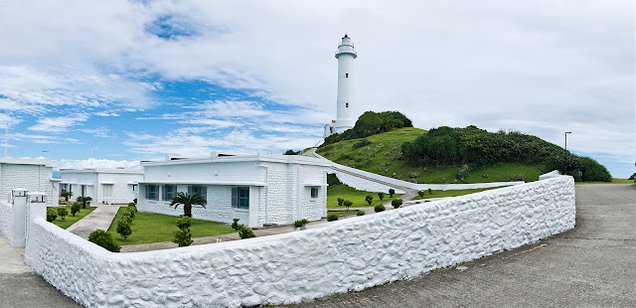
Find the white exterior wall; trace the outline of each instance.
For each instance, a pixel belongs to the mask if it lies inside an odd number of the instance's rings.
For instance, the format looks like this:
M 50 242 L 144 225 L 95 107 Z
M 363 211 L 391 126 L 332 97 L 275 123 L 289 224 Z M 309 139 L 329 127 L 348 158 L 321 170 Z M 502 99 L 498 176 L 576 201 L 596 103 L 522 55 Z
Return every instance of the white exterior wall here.
M 0 200 L 0 234 L 9 240 L 13 239 L 12 232 L 12 223 L 13 225 L 12 219 L 13 215 L 12 214 L 12 206 L 9 202 Z
M 337 112 L 337 118 L 335 128 L 335 133 L 341 133 L 355 125 L 354 110 L 354 60 L 356 56 L 353 45 L 349 37 L 344 36 L 336 54 L 336 58 L 338 59 L 338 77 Z
M 504 250 L 512 249 L 573 228 L 575 224 L 575 201 L 574 182 L 571 177 L 561 177 L 474 194 L 320 225 L 301 231 L 237 241 L 137 253 L 111 253 L 41 219 L 34 221 L 24 258 L 32 268 L 54 286 L 83 305 L 93 307 L 118 306 L 151 307 L 226 307 L 250 306 L 265 303 L 279 304 L 292 303 L 351 290 L 359 290 L 386 282 L 414 277 L 431 270 L 472 260 Z
M 290 224 L 294 221 L 305 218 L 311 221 L 320 219 L 326 216 L 326 167 L 304 164 L 284 163 L 254 160 L 233 162 L 154 165 L 145 165 L 145 178 L 143 182 L 148 184 L 156 184 L 160 186 L 160 200 L 163 196 L 163 184 L 180 184 L 177 191 L 187 191 L 187 185 L 202 185 L 207 187 L 207 197 L 208 205 L 204 208 L 193 208 L 193 218 L 230 223 L 235 217 L 251 227 L 261 227 L 268 224 Z M 168 206 L 170 200 L 156 201 L 146 199 L 146 184 L 142 184 L 139 189 L 138 210 L 173 215 L 183 215 L 183 208 L 174 209 Z M 236 209 L 231 206 L 231 187 L 244 186 L 250 187 L 250 210 Z M 312 187 L 319 187 L 319 197 L 312 199 L 310 193 Z
M 47 205 L 56 205 L 55 201 L 58 197 L 53 194 L 53 185 L 50 180 L 52 175 L 52 168 L 44 165 L 3 163 L 0 163 L 0 200 L 8 200 L 11 189 L 22 188 L 30 192 L 43 192 L 47 194 Z
M 136 198 L 136 194 L 132 189 L 131 183 L 137 183 L 143 179 L 143 173 L 136 173 L 120 172 L 116 170 L 111 171 L 110 170 L 62 170 L 62 184 L 71 185 L 71 190 L 73 195 L 70 199 L 75 199 L 81 195 L 81 186 L 85 184 L 85 189 L 84 196 L 93 198 L 92 204 L 97 205 L 105 203 L 126 203 L 131 202 Z M 112 183 L 112 193 L 110 197 L 104 195 L 104 183 Z

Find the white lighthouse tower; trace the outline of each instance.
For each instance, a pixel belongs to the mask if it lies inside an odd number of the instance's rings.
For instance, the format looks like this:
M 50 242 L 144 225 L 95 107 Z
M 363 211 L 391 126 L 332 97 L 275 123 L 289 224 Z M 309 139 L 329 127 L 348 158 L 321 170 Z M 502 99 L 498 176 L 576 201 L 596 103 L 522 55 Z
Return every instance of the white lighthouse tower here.
M 353 43 L 346 33 L 345 34 L 334 56 L 338 59 L 338 79 L 337 112 L 337 119 L 330 124 L 325 125 L 324 137 L 326 137 L 334 133 L 341 133 L 353 127 L 356 120 L 353 113 L 354 101 L 354 60 L 357 56 Z

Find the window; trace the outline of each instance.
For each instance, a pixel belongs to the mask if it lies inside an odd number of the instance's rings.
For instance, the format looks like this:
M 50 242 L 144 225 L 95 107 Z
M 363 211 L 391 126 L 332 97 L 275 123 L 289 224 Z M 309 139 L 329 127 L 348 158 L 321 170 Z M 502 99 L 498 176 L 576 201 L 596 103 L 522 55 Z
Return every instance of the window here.
M 192 186 L 188 186 L 188 193 L 191 194 L 198 194 L 204 198 L 207 198 L 207 190 L 205 186 L 191 185 Z
M 346 103 L 345 106 L 347 109 L 349 107 L 349 103 Z
M 177 186 L 175 185 L 164 185 L 163 194 L 163 200 L 166 201 L 172 201 L 172 200 L 176 194 Z
M 318 198 L 319 190 L 319 188 L 317 187 L 311 187 L 311 198 L 313 199 Z
M 106 198 L 112 197 L 113 188 L 113 184 L 103 184 L 103 196 Z
M 158 185 L 147 185 L 146 188 L 146 199 L 151 200 L 158 200 Z
M 242 209 L 249 209 L 249 187 L 233 187 L 232 190 L 232 207 Z
M 345 77 L 348 78 L 349 76 L 348 72 L 347 74 L 346 72 Z

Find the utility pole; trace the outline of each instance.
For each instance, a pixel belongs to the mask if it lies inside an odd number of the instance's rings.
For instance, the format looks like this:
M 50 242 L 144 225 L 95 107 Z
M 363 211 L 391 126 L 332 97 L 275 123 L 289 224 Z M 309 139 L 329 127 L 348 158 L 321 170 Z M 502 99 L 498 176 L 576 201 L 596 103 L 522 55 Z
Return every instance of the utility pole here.
M 567 150 L 567 142 L 568 134 L 572 134 L 572 132 L 568 131 L 567 130 L 564 134 L 565 140 L 565 163 L 564 174 L 568 175 L 567 174 L 568 168 L 568 164 L 569 156 Z

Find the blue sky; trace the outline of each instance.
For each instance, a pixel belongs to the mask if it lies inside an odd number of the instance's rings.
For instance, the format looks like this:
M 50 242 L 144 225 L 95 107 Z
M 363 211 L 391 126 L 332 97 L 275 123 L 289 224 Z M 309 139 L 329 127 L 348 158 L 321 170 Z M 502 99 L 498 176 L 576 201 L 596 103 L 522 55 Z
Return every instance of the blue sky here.
M 341 36 L 347 31 L 356 45 L 355 108 L 359 114 L 366 110 L 398 110 L 410 117 L 418 128 L 476 125 L 489 130 L 519 130 L 562 146 L 564 131 L 573 131 L 568 145 L 575 153 L 592 156 L 607 166 L 615 176 L 627 176 L 635 171 L 636 152 L 634 98 L 634 4 L 630 1 L 578 1 L 575 6 L 571 2 L 537 1 L 485 1 L 435 2 L 405 1 L 397 5 L 388 1 L 305 1 L 301 2 L 249 1 L 135 1 L 116 0 L 105 2 L 65 1 L 8 1 L 0 3 L 0 39 L 7 48 L 0 49 L 0 125 L 8 128 L 10 157 L 45 157 L 54 160 L 59 167 L 82 167 L 89 163 L 107 166 L 133 166 L 138 160 L 159 159 L 166 155 L 205 156 L 210 150 L 273 153 L 313 146 L 320 140 L 323 125 L 335 117 L 337 63 L 333 55 Z

